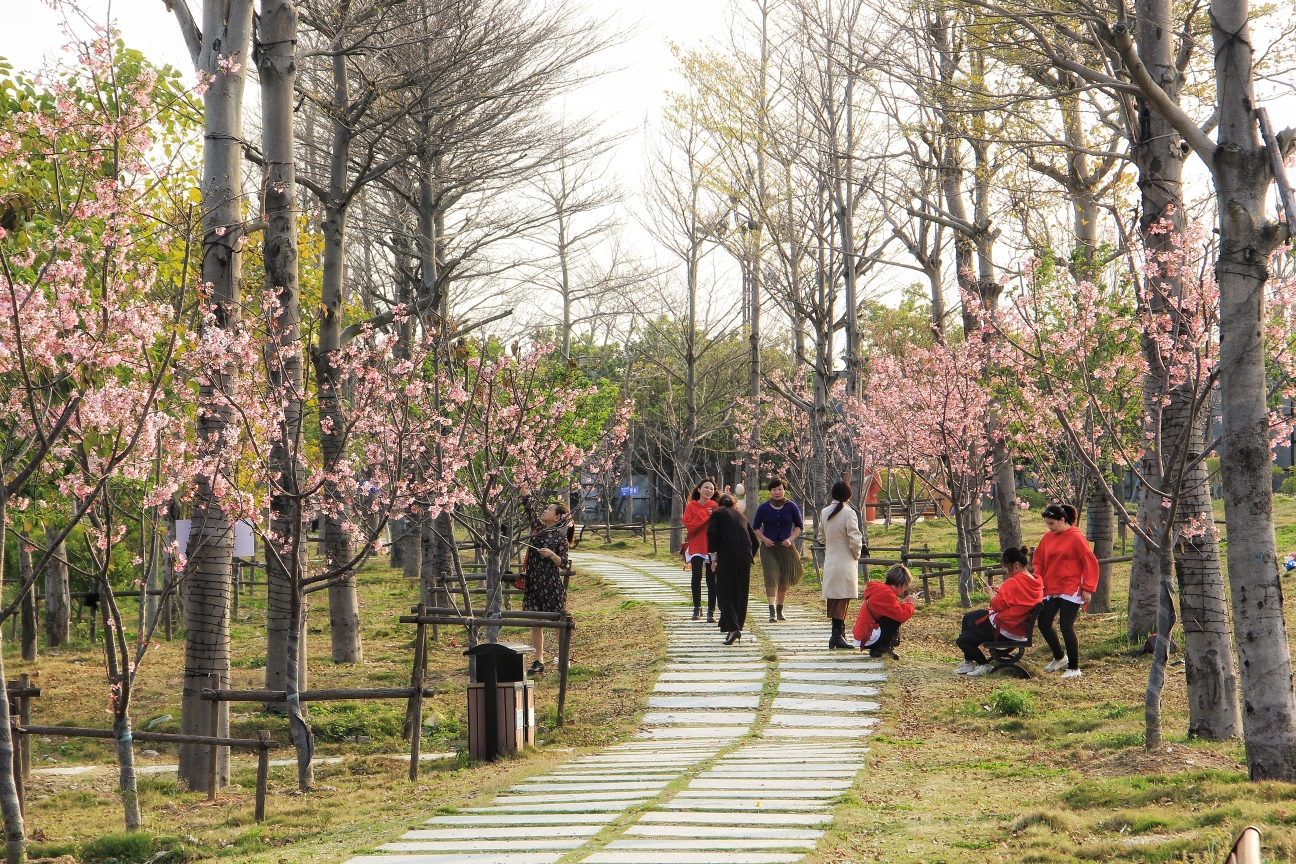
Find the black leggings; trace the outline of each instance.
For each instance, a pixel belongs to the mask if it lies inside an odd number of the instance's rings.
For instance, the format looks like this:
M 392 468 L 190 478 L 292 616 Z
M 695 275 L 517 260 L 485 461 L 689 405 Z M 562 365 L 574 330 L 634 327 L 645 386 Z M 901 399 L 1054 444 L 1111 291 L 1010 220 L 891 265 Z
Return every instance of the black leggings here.
M 1063 648 L 1053 627 L 1053 619 L 1057 615 L 1069 668 L 1079 669 L 1078 645 L 1074 624 L 1082 605 L 1060 597 L 1055 597 L 1044 600 L 1038 620 L 1039 630 L 1050 648 L 1056 661 L 1064 656 Z
M 883 616 L 875 619 L 876 626 L 880 631 L 878 638 L 870 645 L 861 646 L 861 650 L 868 649 L 871 657 L 885 656 L 897 642 L 897 636 L 902 622 Z
M 703 574 L 705 572 L 708 600 L 708 617 L 713 617 L 716 605 L 715 578 L 709 558 L 702 556 L 696 556 L 691 559 L 692 577 L 691 585 L 694 609 L 701 608 L 701 590 Z

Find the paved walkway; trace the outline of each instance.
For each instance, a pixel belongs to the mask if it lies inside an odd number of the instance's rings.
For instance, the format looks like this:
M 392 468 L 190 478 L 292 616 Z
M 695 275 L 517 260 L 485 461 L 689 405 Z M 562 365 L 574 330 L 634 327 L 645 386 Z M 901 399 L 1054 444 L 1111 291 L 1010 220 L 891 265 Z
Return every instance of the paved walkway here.
M 878 684 L 886 679 L 881 664 L 853 652 L 828 652 L 828 624 L 821 614 L 789 606 L 787 623 L 766 624 L 765 605 L 753 606 L 748 631 L 737 645 L 726 647 L 716 626 L 690 620 L 688 573 L 664 564 L 578 554 L 577 565 L 606 579 L 630 598 L 662 605 L 666 611 L 667 662 L 649 700 L 642 731 L 631 741 L 572 760 L 551 771 L 523 781 L 480 806 L 429 818 L 423 827 L 347 864 L 792 864 L 812 850 L 831 820 L 834 803 L 852 784 L 864 761 Z

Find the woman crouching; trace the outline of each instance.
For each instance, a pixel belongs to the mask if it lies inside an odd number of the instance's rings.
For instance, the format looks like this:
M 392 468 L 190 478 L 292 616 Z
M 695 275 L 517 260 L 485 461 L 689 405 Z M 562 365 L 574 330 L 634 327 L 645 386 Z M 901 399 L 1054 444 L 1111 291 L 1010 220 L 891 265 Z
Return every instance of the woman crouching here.
M 979 646 L 990 642 L 1005 641 L 1028 642 L 1030 635 L 1027 631 L 1031 613 L 1043 600 L 1043 586 L 1040 580 L 1028 571 L 1029 554 L 1026 548 L 1009 548 L 1001 557 L 1006 577 L 1000 586 L 988 588 L 991 595 L 990 608 L 966 613 L 962 620 L 962 631 L 956 641 L 964 656 L 964 662 L 955 669 L 955 673 L 982 677 L 994 668 Z
M 892 647 L 898 643 L 898 633 L 900 626 L 914 614 L 915 608 L 909 589 L 912 583 L 912 575 L 905 566 L 897 564 L 888 569 L 884 582 L 869 582 L 865 587 L 858 616 L 853 630 L 854 644 L 862 650 L 868 650 L 871 657 L 889 656 L 894 659 L 900 659 Z

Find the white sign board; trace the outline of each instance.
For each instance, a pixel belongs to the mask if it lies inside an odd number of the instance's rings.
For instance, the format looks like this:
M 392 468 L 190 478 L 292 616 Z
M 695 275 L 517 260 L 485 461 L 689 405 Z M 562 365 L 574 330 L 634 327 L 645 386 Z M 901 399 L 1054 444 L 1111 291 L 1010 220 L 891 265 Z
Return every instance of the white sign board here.
M 247 521 L 241 521 L 234 524 L 234 557 L 254 559 L 256 552 L 255 537 L 251 522 Z M 187 548 L 192 528 L 192 519 L 179 519 L 174 522 L 178 550 L 180 555 L 187 556 Z

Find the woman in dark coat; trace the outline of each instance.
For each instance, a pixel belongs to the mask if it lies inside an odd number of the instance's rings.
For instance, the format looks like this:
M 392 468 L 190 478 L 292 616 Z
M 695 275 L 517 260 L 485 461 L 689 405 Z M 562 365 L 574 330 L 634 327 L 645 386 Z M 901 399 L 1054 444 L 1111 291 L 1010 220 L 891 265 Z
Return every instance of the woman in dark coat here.
M 569 549 L 571 530 L 567 506 L 560 502 L 553 503 L 537 514 L 534 498 L 524 484 L 521 488 L 523 504 L 533 531 L 528 539 L 524 570 L 523 611 L 565 612 L 566 592 L 560 571 L 570 568 Z M 544 629 L 533 627 L 533 644 L 537 652 L 529 673 L 538 675 L 544 672 Z
M 745 516 L 735 509 L 736 499 L 726 492 L 719 500 L 719 507 L 711 516 L 707 526 L 708 536 L 707 544 L 714 566 L 720 616 L 718 628 L 727 633 L 725 645 L 731 645 L 740 639 L 745 622 L 750 586 L 751 566 L 759 548 L 759 542 Z

